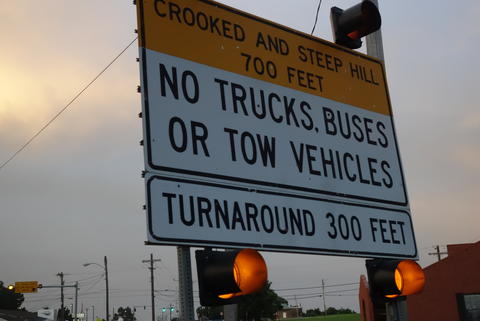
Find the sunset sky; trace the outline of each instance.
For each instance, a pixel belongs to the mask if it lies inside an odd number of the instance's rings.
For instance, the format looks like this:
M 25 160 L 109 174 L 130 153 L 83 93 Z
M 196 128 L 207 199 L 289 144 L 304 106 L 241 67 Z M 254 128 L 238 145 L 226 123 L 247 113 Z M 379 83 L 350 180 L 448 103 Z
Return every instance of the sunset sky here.
M 141 145 L 142 129 L 138 114 L 141 110 L 141 100 L 136 88 L 139 84 L 138 47 L 136 42 L 86 91 L 24 150 L 0 170 L 0 280 L 6 283 L 34 280 L 44 284 L 58 284 L 57 272 L 65 272 L 67 284 L 81 279 L 80 301 L 85 308 L 94 305 L 96 314 L 104 317 L 103 281 L 100 268 L 94 266 L 82 267 L 85 262 L 103 263 L 103 256 L 108 255 L 112 291 L 111 306 L 130 305 L 149 305 L 149 272 L 142 262 L 151 253 L 162 260 L 155 273 L 157 289 L 164 290 L 157 297 L 157 309 L 175 303 L 177 257 L 175 247 L 143 245 L 146 238 L 144 183 L 140 175 L 144 167 Z M 426 266 L 436 261 L 433 246 L 440 245 L 480 241 L 480 118 L 479 99 L 480 2 L 472 0 L 407 1 L 380 1 L 380 7 L 387 77 L 421 265 Z M 3 41 L 0 53 L 0 165 L 8 159 L 35 134 L 136 37 L 136 12 L 131 0 L 82 0 L 10 1 L 0 0 L 0 37 Z M 300 254 L 264 253 L 273 289 L 289 289 L 320 285 L 323 279 L 326 285 L 356 283 L 364 270 L 364 259 Z M 318 0 L 222 0 L 220 2 L 306 33 L 312 32 Z M 357 2 L 348 0 L 323 0 L 315 36 L 332 41 L 328 8 L 335 6 L 346 8 Z M 350 291 L 332 293 L 326 298 L 327 306 L 352 308 L 359 312 L 357 294 L 354 286 L 330 289 Z M 59 290 L 43 289 L 39 293 L 26 295 L 25 306 L 33 311 L 44 306 L 59 307 Z M 320 298 L 298 299 L 309 295 L 307 290 L 278 292 L 288 298 L 291 305 L 300 304 L 305 308 L 320 307 Z M 148 320 L 150 312 L 138 311 L 139 320 Z

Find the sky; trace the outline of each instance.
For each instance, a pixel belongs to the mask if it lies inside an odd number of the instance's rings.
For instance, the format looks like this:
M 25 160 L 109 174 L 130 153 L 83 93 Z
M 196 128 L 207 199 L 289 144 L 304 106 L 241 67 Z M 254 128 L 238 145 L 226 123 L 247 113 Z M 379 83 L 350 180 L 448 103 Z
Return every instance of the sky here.
M 104 281 L 101 268 L 93 265 L 84 268 L 83 263 L 103 263 L 103 257 L 107 255 L 111 293 L 111 307 L 136 306 L 139 320 L 149 320 L 149 288 L 149 271 L 143 262 L 151 253 L 162 262 L 156 263 L 155 278 L 157 313 L 163 306 L 176 305 L 177 255 L 174 246 L 145 246 L 146 232 L 144 183 L 140 175 L 144 167 L 141 145 L 142 127 L 138 114 L 141 110 L 141 99 L 136 89 L 139 84 L 138 47 L 136 42 L 86 91 L 27 147 L 0 171 L 0 280 L 6 283 L 35 280 L 46 285 L 59 285 L 57 273 L 64 272 L 67 284 L 80 281 L 79 303 L 100 317 L 104 316 Z M 480 240 L 478 208 L 480 204 L 480 120 L 478 78 L 480 67 L 477 56 L 480 44 L 480 2 L 472 0 L 458 1 L 406 1 L 380 1 L 386 70 L 396 129 L 402 160 L 421 265 L 426 266 L 435 262 L 434 246 L 440 245 L 442 252 L 447 244 L 476 242 Z M 3 41 L 0 57 L 0 164 L 7 160 L 51 119 L 119 53 L 135 38 L 136 12 L 131 0 L 82 0 L 13 1 L 0 0 L 0 37 Z M 364 271 L 364 259 L 304 254 L 263 253 L 269 268 L 269 278 L 274 289 L 291 289 L 321 285 L 323 279 L 329 289 L 340 290 L 326 297 L 326 306 L 345 307 L 359 311 L 356 284 Z M 226 4 L 306 33 L 311 33 L 318 1 L 312 0 L 281 1 L 275 0 L 221 0 Z M 349 8 L 355 1 L 323 0 L 314 36 L 332 41 L 329 18 L 329 7 Z M 323 306 L 318 289 L 279 291 L 293 305 L 299 304 L 305 309 Z M 43 289 L 35 294 L 27 294 L 24 306 L 33 311 L 45 306 L 59 307 L 60 289 Z M 66 304 L 72 304 L 73 290 L 67 289 Z M 194 292 L 197 288 L 195 266 L 192 266 Z M 335 285 L 352 283 L 344 288 Z

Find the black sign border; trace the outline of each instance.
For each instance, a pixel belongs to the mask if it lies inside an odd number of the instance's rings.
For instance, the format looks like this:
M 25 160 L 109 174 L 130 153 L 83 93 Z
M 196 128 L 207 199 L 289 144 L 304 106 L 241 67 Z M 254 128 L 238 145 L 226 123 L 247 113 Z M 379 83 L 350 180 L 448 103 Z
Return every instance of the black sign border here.
M 202 247 L 241 248 L 253 248 L 258 250 L 274 252 L 303 253 L 333 255 L 360 257 L 368 257 L 403 258 L 416 259 L 418 253 L 413 225 L 409 212 L 402 210 L 364 204 L 360 204 L 319 198 L 286 193 L 262 190 L 255 189 L 255 192 L 261 194 L 290 197 L 339 204 L 350 206 L 377 209 L 407 215 L 410 222 L 412 236 L 413 238 L 415 253 L 412 255 L 402 255 L 389 253 L 360 251 L 338 250 L 319 248 L 310 248 L 269 244 L 265 244 L 242 242 L 214 241 L 206 240 L 196 240 L 180 238 L 167 238 L 155 235 L 153 231 L 151 204 L 151 185 L 154 180 L 160 180 L 206 186 L 248 192 L 252 192 L 251 188 L 228 185 L 210 182 L 190 180 L 190 179 L 168 177 L 156 175 L 153 175 L 147 178 L 147 205 L 148 233 L 157 242 L 146 242 L 147 245 L 177 245 L 181 244 L 185 245 Z

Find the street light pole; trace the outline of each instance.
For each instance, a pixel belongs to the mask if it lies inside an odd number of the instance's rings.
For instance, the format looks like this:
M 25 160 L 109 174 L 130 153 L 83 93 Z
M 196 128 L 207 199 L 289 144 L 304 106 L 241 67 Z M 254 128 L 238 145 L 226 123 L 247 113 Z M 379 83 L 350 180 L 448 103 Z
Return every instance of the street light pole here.
M 105 320 L 108 321 L 109 321 L 109 294 L 108 275 L 108 271 L 107 258 L 108 257 L 104 256 L 104 265 L 102 266 L 101 264 L 95 263 L 84 263 L 83 266 L 85 267 L 91 265 L 96 265 L 104 269 L 105 274 L 106 292 L 106 315 Z

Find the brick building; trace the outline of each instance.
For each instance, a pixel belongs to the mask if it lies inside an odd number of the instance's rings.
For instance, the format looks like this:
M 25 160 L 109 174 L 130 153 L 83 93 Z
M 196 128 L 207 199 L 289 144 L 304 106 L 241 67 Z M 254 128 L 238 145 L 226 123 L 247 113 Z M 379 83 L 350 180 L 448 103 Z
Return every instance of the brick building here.
M 480 242 L 476 242 L 478 243 L 447 245 L 448 257 L 441 260 L 425 268 L 426 283 L 424 290 L 420 293 L 415 295 L 409 296 L 407 300 L 408 316 L 408 321 L 435 321 L 439 320 L 458 321 L 480 321 Z
M 286 307 L 276 312 L 276 316 L 277 320 L 282 319 L 297 318 L 301 316 L 302 316 L 302 308 L 300 307 Z

